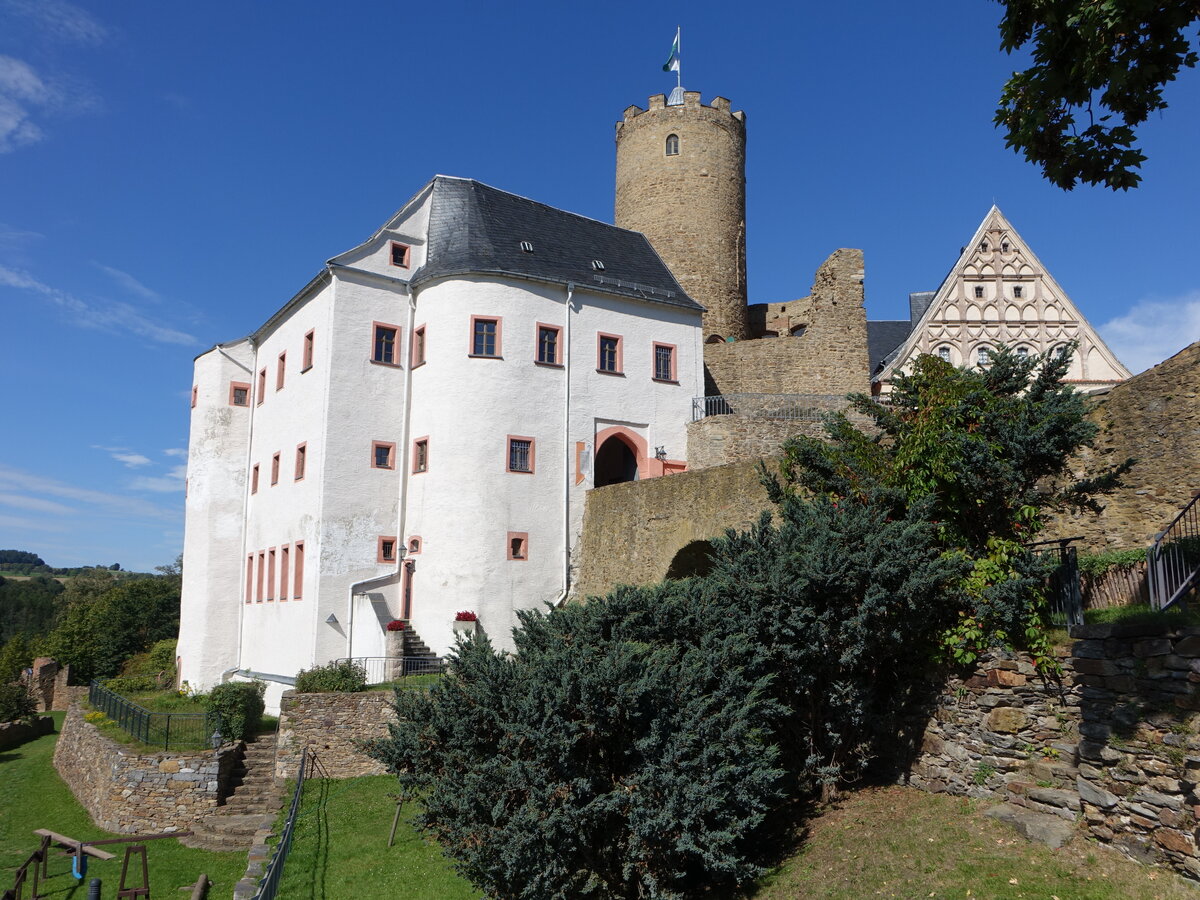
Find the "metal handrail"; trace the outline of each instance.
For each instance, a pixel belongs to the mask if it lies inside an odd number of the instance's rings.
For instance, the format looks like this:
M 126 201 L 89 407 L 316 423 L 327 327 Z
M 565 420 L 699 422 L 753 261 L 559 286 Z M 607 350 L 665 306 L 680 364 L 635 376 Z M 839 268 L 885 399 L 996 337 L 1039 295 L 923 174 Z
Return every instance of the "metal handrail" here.
M 431 674 L 439 674 L 445 672 L 445 661 L 439 657 L 415 656 L 393 656 L 340 658 L 335 660 L 336 664 L 350 662 L 363 668 L 367 675 L 367 684 L 384 684 L 401 680 L 409 676 Z
M 693 398 L 692 421 L 719 415 L 732 415 L 745 417 L 820 422 L 827 413 L 845 410 L 850 405 L 846 395 L 808 394 L 770 394 L 733 393 Z
M 223 733 L 221 718 L 218 713 L 165 713 L 148 710 L 108 689 L 94 678 L 89 684 L 88 701 L 93 709 L 103 713 L 134 738 L 147 745 L 162 746 L 164 750 L 177 749 L 203 749 L 211 747 L 211 734 Z
M 328 778 L 328 774 L 310 748 L 303 749 L 289 810 L 282 831 L 252 900 L 272 900 L 276 897 L 286 861 L 289 854 L 296 823 L 299 817 L 305 781 L 314 776 L 314 770 L 322 777 Z
M 1186 597 L 1200 582 L 1200 493 L 1197 493 L 1163 531 L 1159 533 L 1147 553 L 1147 570 L 1151 605 L 1161 611 L 1177 603 L 1182 605 Z

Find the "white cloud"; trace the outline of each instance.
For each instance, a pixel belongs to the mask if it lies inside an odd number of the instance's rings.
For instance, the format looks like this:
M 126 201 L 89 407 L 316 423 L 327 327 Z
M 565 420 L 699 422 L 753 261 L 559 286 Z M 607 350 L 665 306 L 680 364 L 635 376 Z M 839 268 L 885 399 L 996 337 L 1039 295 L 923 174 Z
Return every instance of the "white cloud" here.
M 94 263 L 99 269 L 109 276 L 119 285 L 127 291 L 148 300 L 158 301 L 162 298 L 158 293 L 144 285 L 133 276 L 121 270 L 98 263 Z
M 50 500 L 11 493 L 0 493 L 0 506 L 6 506 L 30 511 L 57 514 L 68 514 L 75 512 L 73 508 Z
M 1100 325 L 1097 329 L 1105 341 L 1123 363 L 1135 374 L 1143 371 L 1165 360 L 1200 338 L 1200 289 L 1176 298 L 1147 298 L 1139 301 L 1125 314 Z
M 167 475 L 158 477 L 146 476 L 135 478 L 130 482 L 131 489 L 162 493 L 170 493 L 184 490 L 186 474 L 186 466 L 182 465 L 172 468 Z
M 59 522 L 38 520 L 21 517 L 4 515 L 0 514 L 0 527 L 7 528 L 20 532 L 33 531 L 62 532 L 67 530 L 66 524 Z
M 62 42 L 94 46 L 103 42 L 109 35 L 109 30 L 84 10 L 64 0 L 4 0 L 3 6 L 32 21 L 42 35 Z
M 0 463 L 0 491 L 16 492 L 26 496 L 31 495 L 69 500 L 88 507 L 90 513 L 101 513 L 126 517 L 175 521 L 178 517 L 178 512 L 138 498 L 81 487 L 35 474 Z
M 186 448 L 169 448 L 162 451 L 164 455 L 171 457 L 186 457 L 188 452 Z
M 28 64 L 12 57 L 0 55 L 0 154 L 40 141 L 43 136 L 42 130 L 32 118 L 34 110 L 50 104 L 56 99 L 54 93 Z
M 122 463 L 128 467 L 133 468 L 151 464 L 151 460 L 147 457 L 141 454 L 135 453 L 116 453 L 112 455 L 114 459 Z
M 81 326 L 111 332 L 126 332 L 161 343 L 195 346 L 198 342 L 193 336 L 147 318 L 129 303 L 115 302 L 102 306 L 87 303 L 66 292 L 47 285 L 25 272 L 0 266 L 0 286 L 7 286 L 30 291 L 40 295 L 55 305 L 71 313 L 71 321 Z

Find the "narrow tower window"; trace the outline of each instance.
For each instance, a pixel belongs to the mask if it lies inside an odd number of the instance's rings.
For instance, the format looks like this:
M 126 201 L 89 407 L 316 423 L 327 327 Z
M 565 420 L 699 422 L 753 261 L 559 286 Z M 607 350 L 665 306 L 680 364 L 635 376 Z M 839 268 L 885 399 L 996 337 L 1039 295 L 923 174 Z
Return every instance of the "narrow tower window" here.
M 679 137 L 675 134 L 671 134 L 666 138 L 665 147 L 665 155 L 670 156 L 674 156 L 679 154 Z

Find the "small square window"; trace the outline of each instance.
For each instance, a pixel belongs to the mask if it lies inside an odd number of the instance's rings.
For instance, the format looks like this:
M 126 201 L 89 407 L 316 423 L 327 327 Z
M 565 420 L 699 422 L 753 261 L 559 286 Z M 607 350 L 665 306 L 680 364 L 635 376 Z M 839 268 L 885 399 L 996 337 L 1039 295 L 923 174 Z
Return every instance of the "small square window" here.
M 388 562 L 395 562 L 397 559 L 397 551 L 398 541 L 396 537 L 392 536 L 382 536 L 378 538 L 377 547 L 377 562 L 383 563 Z
M 280 460 L 281 454 L 277 452 L 272 456 L 271 479 L 271 484 L 272 486 L 277 484 L 279 479 L 280 465 Z
M 304 335 L 302 362 L 302 372 L 307 371 L 313 367 L 314 351 L 315 331 L 311 330 Z
M 526 560 L 528 557 L 528 533 L 520 532 L 508 532 L 507 537 L 507 559 L 512 560 Z
M 426 330 L 424 324 L 414 330 L 413 335 L 412 358 L 411 366 L 416 367 L 424 364 L 426 355 Z
M 261 405 L 265 399 L 266 383 L 267 371 L 265 367 L 259 371 L 257 389 L 257 404 Z
M 412 469 L 413 473 L 422 473 L 428 471 L 429 459 L 429 443 L 428 438 L 421 438 L 414 441 L 413 448 L 413 454 Z
M 256 493 L 259 487 L 260 466 L 257 463 L 252 466 L 251 481 L 251 492 L 252 494 Z
M 1025 359 L 1029 356 L 1030 352 L 1029 348 L 1025 346 L 1018 346 L 1015 351 L 1016 356 L 1020 359 Z
M 1009 250 L 1009 244 L 1007 241 L 1003 241 L 1001 247 L 1002 252 L 1007 253 Z
M 509 436 L 508 441 L 507 464 L 507 471 L 511 472 L 532 474 L 534 470 L 535 458 L 535 443 L 532 437 Z
M 621 337 L 616 335 L 600 334 L 598 338 L 598 358 L 597 369 L 601 372 L 611 374 L 622 374 L 622 342 Z
M 654 354 L 654 379 L 659 381 L 676 382 L 675 357 L 675 346 L 656 342 L 653 346 Z
M 414 536 L 409 539 L 408 544 L 408 552 L 410 555 L 414 554 L 418 554 L 421 552 L 422 542 L 420 536 Z
M 980 243 L 980 250 L 983 252 L 987 252 L 989 248 L 989 242 L 985 240 Z
M 470 355 L 478 357 L 499 357 L 501 344 L 500 340 L 501 328 L 501 321 L 497 318 L 487 318 L 472 316 L 471 351 Z
M 937 349 L 937 354 L 944 362 L 951 362 L 951 347 L 943 345 Z
M 974 298 L 983 298 L 984 294 L 984 288 L 981 286 L 974 286 Z
M 410 251 L 410 247 L 401 243 L 395 242 L 391 242 L 390 259 L 392 266 L 409 269 Z
M 1013 294 L 1014 298 L 1021 298 L 1023 294 L 1023 288 L 1020 286 L 1014 286 L 1013 290 Z
M 977 349 L 977 357 L 978 367 L 985 368 L 990 365 L 990 350 L 985 347 Z
M 372 467 L 382 469 L 390 469 L 394 468 L 394 459 L 395 443 L 375 441 L 372 446 Z
M 247 383 L 235 382 L 231 382 L 229 397 L 229 404 L 233 406 L 242 407 L 248 407 L 250 404 L 250 385 Z
M 545 365 L 561 365 L 561 354 L 560 347 L 562 330 L 559 326 L 547 325 L 539 323 L 537 327 L 537 351 L 536 362 Z
M 377 322 L 374 323 L 372 361 L 376 363 L 387 365 L 398 365 L 397 345 L 401 328 L 397 326 Z
M 299 481 L 305 477 L 306 463 L 306 443 L 301 443 L 296 449 L 294 480 Z
M 284 386 L 286 367 L 286 351 L 279 354 L 277 366 L 277 377 L 276 390 L 281 390 Z

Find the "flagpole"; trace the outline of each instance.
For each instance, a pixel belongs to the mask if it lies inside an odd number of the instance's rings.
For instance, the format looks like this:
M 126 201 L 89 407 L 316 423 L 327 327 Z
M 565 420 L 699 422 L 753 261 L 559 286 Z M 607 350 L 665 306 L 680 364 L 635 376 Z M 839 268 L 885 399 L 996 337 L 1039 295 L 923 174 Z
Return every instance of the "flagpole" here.
M 679 55 L 678 59 L 679 61 L 676 69 L 677 77 L 677 87 L 681 87 L 681 26 L 677 26 L 677 30 L 676 45 L 679 49 Z

